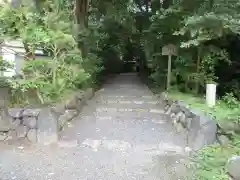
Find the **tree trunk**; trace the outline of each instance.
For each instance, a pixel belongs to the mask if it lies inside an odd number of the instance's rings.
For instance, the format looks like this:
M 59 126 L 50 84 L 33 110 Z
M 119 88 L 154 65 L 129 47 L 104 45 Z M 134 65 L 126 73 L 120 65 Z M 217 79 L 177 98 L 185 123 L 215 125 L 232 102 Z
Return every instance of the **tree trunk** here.
M 78 27 L 77 29 L 78 32 L 82 31 L 86 31 L 88 27 L 88 12 L 89 0 L 75 0 L 75 5 L 74 10 L 75 16 L 75 20 Z M 85 57 L 86 57 L 88 52 L 86 44 L 87 43 L 81 40 L 80 39 L 79 34 L 77 35 L 79 46 L 80 50 L 81 48 L 82 56 Z
M 196 71 L 198 76 L 199 76 L 200 68 L 201 54 L 201 47 L 198 47 L 197 50 L 197 56 Z M 197 77 L 198 79 L 196 82 L 195 93 L 198 94 L 199 92 L 199 77 Z
M 23 42 L 24 47 L 25 51 L 25 57 L 24 55 L 25 59 L 25 60 L 29 61 L 30 60 L 35 60 L 35 55 L 30 49 L 29 45 L 25 42 Z

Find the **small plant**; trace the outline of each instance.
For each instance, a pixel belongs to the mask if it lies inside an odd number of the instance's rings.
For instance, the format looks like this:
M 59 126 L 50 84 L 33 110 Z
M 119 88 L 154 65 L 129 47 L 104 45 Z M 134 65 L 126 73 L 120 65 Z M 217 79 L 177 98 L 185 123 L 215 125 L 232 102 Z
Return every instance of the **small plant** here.
M 11 64 L 8 62 L 2 59 L 4 58 L 0 57 L 0 71 L 1 73 L 9 71 L 8 70 L 8 69 L 13 67 L 12 64 Z M 10 85 L 10 81 L 8 77 L 2 76 L 0 78 L 0 87 L 9 87 Z
M 228 93 L 226 93 L 226 94 L 222 99 L 226 104 L 229 108 L 238 108 L 239 106 L 239 102 L 232 92 Z

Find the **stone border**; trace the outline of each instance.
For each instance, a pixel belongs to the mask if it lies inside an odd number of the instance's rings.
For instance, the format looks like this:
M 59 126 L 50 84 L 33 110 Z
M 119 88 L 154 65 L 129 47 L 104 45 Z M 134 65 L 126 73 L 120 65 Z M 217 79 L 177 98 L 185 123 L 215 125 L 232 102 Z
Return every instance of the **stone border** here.
M 234 156 L 230 158 L 227 163 L 226 166 L 227 171 L 229 176 L 230 176 L 231 180 L 239 180 L 240 178 L 240 174 L 239 170 L 240 164 L 240 156 Z
M 50 106 L 42 108 L 36 109 L 15 108 L 9 109 L 7 113 L 4 121 L 0 121 L 0 141 L 16 140 L 25 139 L 32 143 L 40 143 L 45 145 L 57 142 L 59 137 L 59 132 L 63 129 L 67 122 L 72 120 L 79 115 L 81 110 L 87 101 L 93 97 L 94 93 L 92 88 L 90 88 L 81 93 L 76 93 L 68 100 L 55 106 Z
M 181 132 L 185 134 L 186 136 L 186 145 L 194 151 L 197 151 L 203 148 L 216 142 L 217 142 L 217 124 L 215 120 L 211 117 L 210 116 L 195 110 L 191 108 L 186 104 L 182 101 L 174 100 L 170 99 L 166 93 L 162 93 L 160 96 L 161 101 L 164 106 L 165 113 L 169 115 L 170 115 L 171 119 L 172 119 L 172 123 L 175 128 L 179 133 Z
M 172 117 L 172 123 L 178 132 L 182 132 L 186 134 L 187 140 L 187 146 L 191 148 L 191 150 L 197 151 L 209 145 L 211 145 L 217 142 L 223 145 L 228 144 L 232 134 L 229 134 L 227 130 L 235 131 L 236 127 L 235 128 L 233 124 L 229 127 L 225 127 L 221 125 L 217 124 L 216 120 L 210 116 L 195 110 L 191 108 L 186 104 L 184 102 L 170 99 L 166 93 L 162 93 L 160 96 L 161 102 L 163 103 L 165 112 Z M 226 169 L 231 180 L 240 180 L 240 175 L 239 171 L 240 163 L 240 156 L 234 156 L 229 159 L 226 165 Z

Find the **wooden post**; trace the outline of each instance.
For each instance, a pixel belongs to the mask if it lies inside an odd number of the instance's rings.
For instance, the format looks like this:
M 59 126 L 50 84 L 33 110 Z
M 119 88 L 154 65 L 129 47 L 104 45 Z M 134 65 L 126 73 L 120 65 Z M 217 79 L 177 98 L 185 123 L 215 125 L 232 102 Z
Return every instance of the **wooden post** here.
M 167 80 L 167 87 L 166 85 L 167 89 L 168 90 L 169 90 L 171 85 L 171 66 L 172 56 L 170 55 L 168 55 L 168 67 Z
M 171 68 L 172 60 L 172 56 L 177 56 L 177 47 L 175 45 L 171 44 L 167 45 L 162 48 L 162 55 L 164 55 L 168 56 L 168 67 L 167 78 L 167 82 L 166 89 L 169 90 L 171 85 Z

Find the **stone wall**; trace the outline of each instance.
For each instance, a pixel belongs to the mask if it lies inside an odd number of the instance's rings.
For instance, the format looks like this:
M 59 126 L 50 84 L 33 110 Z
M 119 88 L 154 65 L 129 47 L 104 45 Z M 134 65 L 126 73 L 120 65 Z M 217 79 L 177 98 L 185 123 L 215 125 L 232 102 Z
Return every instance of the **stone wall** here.
M 187 145 L 191 150 L 195 151 L 199 150 L 204 147 L 210 145 L 214 143 L 219 143 L 223 145 L 227 144 L 230 140 L 231 136 L 227 131 L 238 133 L 239 127 L 235 125 L 231 124 L 217 124 L 217 121 L 211 116 L 195 110 L 183 102 L 170 99 L 166 93 L 162 93 L 160 96 L 161 101 L 164 107 L 165 112 L 171 116 L 173 126 L 174 126 L 177 132 L 185 133 L 186 137 Z M 240 156 L 234 156 L 229 159 L 226 165 L 226 169 L 228 173 L 231 180 L 240 180 L 240 174 L 239 170 L 240 164 Z M 227 121 L 231 123 L 234 121 Z
M 0 124 L 0 141 L 18 140 L 23 139 L 33 143 L 37 143 L 48 144 L 54 143 L 58 141 L 58 134 L 63 128 L 66 123 L 77 117 L 83 106 L 86 102 L 88 100 L 93 97 L 93 89 L 89 88 L 85 92 L 81 93 L 76 93 L 71 96 L 71 98 L 64 102 L 59 104 L 41 108 L 35 109 L 22 108 L 2 109 Z
M 37 132 L 38 126 L 37 128 L 38 116 L 41 110 L 37 109 L 9 109 L 8 112 L 9 113 L 9 117 L 5 117 L 5 118 L 9 118 L 8 122 L 10 122 L 8 126 L 5 123 L 5 126 L 0 126 L 0 141 L 14 140 L 21 139 L 26 139 L 31 142 L 37 142 Z
M 188 147 L 195 151 L 199 150 L 204 147 L 208 145 L 210 145 L 216 142 L 217 140 L 217 125 L 215 120 L 210 116 L 198 111 L 191 108 L 186 104 L 184 102 L 180 101 L 171 100 L 167 95 L 168 94 L 164 93 L 161 96 L 161 100 L 164 106 L 164 108 L 165 112 L 171 116 L 173 125 L 177 131 L 178 132 L 184 133 L 186 136 L 186 142 Z

